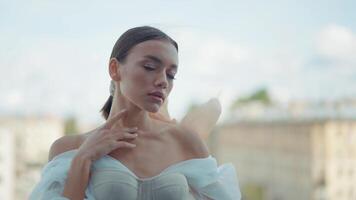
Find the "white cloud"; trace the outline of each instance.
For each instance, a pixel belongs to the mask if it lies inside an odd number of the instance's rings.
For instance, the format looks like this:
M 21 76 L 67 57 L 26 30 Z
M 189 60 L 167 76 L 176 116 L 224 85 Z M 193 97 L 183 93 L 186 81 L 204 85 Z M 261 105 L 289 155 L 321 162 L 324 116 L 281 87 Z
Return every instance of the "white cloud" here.
M 317 35 L 316 44 L 317 50 L 320 55 L 339 62 L 349 62 L 356 63 L 356 34 L 349 28 L 337 25 L 330 25 L 321 30 Z

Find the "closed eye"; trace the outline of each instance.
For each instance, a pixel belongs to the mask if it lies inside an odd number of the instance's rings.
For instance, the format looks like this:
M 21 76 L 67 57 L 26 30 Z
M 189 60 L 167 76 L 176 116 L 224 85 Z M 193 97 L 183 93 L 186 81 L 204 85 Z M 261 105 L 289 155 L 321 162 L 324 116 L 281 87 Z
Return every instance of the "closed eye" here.
M 153 64 L 144 64 L 143 66 L 146 70 L 151 71 L 155 70 L 156 68 L 156 66 L 155 68 Z
M 149 71 L 151 71 L 155 70 L 155 68 L 149 67 L 144 66 L 145 69 Z
M 148 63 L 147 63 L 142 66 L 146 69 L 145 70 L 149 71 L 153 71 L 157 68 L 153 65 L 154 64 Z M 175 77 L 175 76 L 168 73 L 167 74 L 168 79 L 173 80 L 177 79 Z

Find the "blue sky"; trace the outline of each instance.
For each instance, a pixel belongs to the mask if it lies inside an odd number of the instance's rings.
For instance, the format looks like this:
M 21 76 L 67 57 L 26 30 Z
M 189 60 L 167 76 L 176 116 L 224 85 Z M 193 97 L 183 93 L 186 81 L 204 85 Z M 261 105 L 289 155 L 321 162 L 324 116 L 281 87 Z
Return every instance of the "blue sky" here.
M 109 78 L 107 67 L 108 58 L 115 40 L 128 28 L 141 25 L 151 25 L 162 29 L 179 42 L 179 70 L 174 90 L 171 95 L 169 106 L 173 117 L 181 118 L 190 102 L 202 103 L 211 97 L 219 95 L 223 108 L 223 117 L 227 115 L 229 105 L 233 99 L 261 87 L 268 87 L 275 99 L 284 102 L 294 99 L 318 100 L 356 97 L 356 26 L 355 1 L 267 1 L 209 1 L 152 1 L 144 3 L 137 1 L 77 1 L 63 1 L 59 2 L 38 0 L 36 1 L 0 1 L 0 111 L 5 114 L 20 113 L 51 113 L 61 115 L 74 114 L 82 120 L 94 122 L 102 121 L 98 111 L 108 96 Z

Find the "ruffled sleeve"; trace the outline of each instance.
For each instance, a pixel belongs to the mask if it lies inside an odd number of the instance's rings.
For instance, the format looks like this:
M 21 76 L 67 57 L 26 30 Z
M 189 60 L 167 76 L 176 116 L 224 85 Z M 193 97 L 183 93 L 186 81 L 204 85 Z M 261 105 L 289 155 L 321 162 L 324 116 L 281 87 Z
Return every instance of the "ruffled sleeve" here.
M 235 168 L 231 163 L 228 163 L 218 166 L 215 158 L 210 155 L 208 158 L 191 159 L 179 166 L 186 176 L 187 177 L 193 193 L 196 199 L 201 200 L 211 199 L 216 200 L 241 200 L 241 195 Z M 180 123 L 182 126 L 189 128 L 200 135 L 201 139 L 207 140 L 211 131 L 215 125 L 221 113 L 221 106 L 220 101 L 216 98 L 212 98 L 207 102 L 198 106 L 186 114 Z
M 174 169 L 169 170 L 183 173 L 187 178 L 189 184 L 191 188 L 192 193 L 197 200 L 205 200 L 209 199 L 216 200 L 241 200 L 241 192 L 240 192 L 238 180 L 235 168 L 232 163 L 226 163 L 218 166 L 215 158 L 210 155 L 210 157 L 193 159 L 185 161 L 174 167 Z
M 198 188 L 198 193 L 202 198 L 200 199 L 206 199 L 206 197 L 209 197 L 209 199 L 224 200 L 240 200 L 241 198 L 241 194 L 234 166 L 230 163 L 226 164 L 224 164 L 218 167 L 216 171 L 217 175 L 216 179 L 205 186 L 200 188 Z
M 34 188 L 31 193 L 29 199 L 32 200 L 69 200 L 69 199 L 61 196 L 62 192 L 63 193 L 65 181 L 67 176 L 67 173 L 70 167 L 71 161 L 73 157 L 73 151 L 69 151 L 58 155 L 45 165 L 41 173 L 41 178 L 38 184 Z

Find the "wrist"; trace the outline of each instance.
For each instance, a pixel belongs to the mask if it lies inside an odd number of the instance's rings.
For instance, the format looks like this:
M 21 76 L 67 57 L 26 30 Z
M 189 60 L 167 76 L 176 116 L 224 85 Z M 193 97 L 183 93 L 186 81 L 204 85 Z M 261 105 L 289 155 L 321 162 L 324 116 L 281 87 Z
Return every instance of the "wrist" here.
M 73 157 L 73 162 L 78 163 L 84 164 L 85 165 L 91 165 L 92 161 L 91 157 L 88 153 L 84 153 L 78 152 L 74 158 Z

